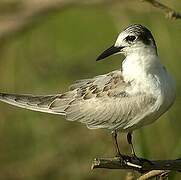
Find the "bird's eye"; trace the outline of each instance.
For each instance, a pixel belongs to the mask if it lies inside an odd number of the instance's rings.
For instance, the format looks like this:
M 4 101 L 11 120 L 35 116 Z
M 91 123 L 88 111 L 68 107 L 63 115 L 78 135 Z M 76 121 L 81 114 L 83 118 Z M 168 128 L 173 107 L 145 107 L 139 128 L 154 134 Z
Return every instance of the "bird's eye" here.
M 137 38 L 134 36 L 127 36 L 126 39 L 127 42 L 132 42 Z

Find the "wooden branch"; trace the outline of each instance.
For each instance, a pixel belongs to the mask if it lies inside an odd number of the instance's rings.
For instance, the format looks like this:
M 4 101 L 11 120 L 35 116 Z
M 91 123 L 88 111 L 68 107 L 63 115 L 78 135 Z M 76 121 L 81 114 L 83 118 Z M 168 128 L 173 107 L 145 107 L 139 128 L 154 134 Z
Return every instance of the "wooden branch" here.
M 170 171 L 166 170 L 153 170 L 149 172 L 144 174 L 145 175 L 140 176 L 137 180 L 146 180 L 156 177 L 161 177 L 158 179 L 160 179 L 164 180 L 162 179 L 167 178 Z
M 181 19 L 181 13 L 176 11 L 173 9 L 161 3 L 156 0 L 141 0 L 149 3 L 155 7 L 160 9 L 164 11 L 166 15 L 167 18 L 172 19 Z
M 113 169 L 131 169 L 136 171 L 142 173 L 148 172 L 154 170 L 168 170 L 181 172 L 181 159 L 171 160 L 149 160 L 142 158 L 132 157 L 124 155 L 124 161 L 123 159 L 119 157 L 111 158 L 95 158 L 92 164 L 92 169 L 100 168 Z

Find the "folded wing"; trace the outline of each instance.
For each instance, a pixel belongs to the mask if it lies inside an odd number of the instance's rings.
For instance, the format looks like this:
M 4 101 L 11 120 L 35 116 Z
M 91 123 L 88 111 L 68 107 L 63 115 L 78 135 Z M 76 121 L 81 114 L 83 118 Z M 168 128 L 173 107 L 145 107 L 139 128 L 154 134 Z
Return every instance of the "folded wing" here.
M 65 115 L 67 120 L 74 121 L 78 121 L 86 124 L 90 128 L 105 128 L 112 129 L 123 128 L 134 121 L 132 120 L 137 118 L 137 119 L 147 113 L 151 109 L 155 102 L 155 99 L 151 96 L 143 94 L 137 94 L 134 96 L 130 96 L 126 89 L 130 87 L 130 84 L 125 82 L 122 77 L 121 71 L 117 70 L 107 74 L 97 76 L 91 79 L 86 79 L 77 81 L 70 87 L 70 91 L 62 94 L 42 96 L 26 95 L 20 95 L 12 94 L 0 93 L 0 100 L 5 102 L 19 107 L 37 111 L 56 114 Z

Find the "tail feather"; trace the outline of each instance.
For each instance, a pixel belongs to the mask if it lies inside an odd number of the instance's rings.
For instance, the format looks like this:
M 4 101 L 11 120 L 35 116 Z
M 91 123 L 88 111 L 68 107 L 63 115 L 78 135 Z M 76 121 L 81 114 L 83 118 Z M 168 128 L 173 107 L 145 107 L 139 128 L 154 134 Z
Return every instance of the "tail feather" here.
M 24 95 L 12 94 L 0 93 L 0 101 L 2 101 L 15 106 L 31 110 L 43 112 L 49 113 L 58 114 L 64 115 L 63 109 L 58 109 L 61 111 L 54 111 L 51 107 L 51 106 L 56 100 L 60 98 L 61 95 L 47 95 L 45 96 L 41 95 L 37 96 L 33 95 Z

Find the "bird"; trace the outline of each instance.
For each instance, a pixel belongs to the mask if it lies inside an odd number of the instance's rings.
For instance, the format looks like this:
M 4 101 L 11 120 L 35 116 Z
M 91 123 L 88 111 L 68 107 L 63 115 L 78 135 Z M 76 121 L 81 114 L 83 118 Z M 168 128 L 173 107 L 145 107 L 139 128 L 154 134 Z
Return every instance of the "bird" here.
M 69 121 L 77 121 L 85 124 L 90 129 L 97 129 L 101 128 L 108 129 L 112 135 L 116 153 L 116 156 L 121 156 L 117 140 L 117 134 L 120 132 L 127 133 L 127 141 L 131 146 L 133 154 L 135 155 L 134 148 L 132 142 L 132 134 L 135 130 L 152 123 L 155 121 L 171 107 L 174 102 L 176 95 L 176 86 L 174 80 L 160 60 L 158 55 L 157 46 L 153 36 L 150 30 L 141 24 L 131 24 L 122 31 L 118 36 L 114 44 L 99 55 L 96 61 L 104 60 L 110 56 L 118 54 L 123 54 L 125 58 L 122 62 L 121 66 L 116 70 L 90 78 L 75 81 L 69 88 L 67 92 L 51 95 L 12 94 L 4 93 L 0 93 L 0 100 L 9 104 L 31 110 L 60 115 L 65 116 L 65 119 Z

